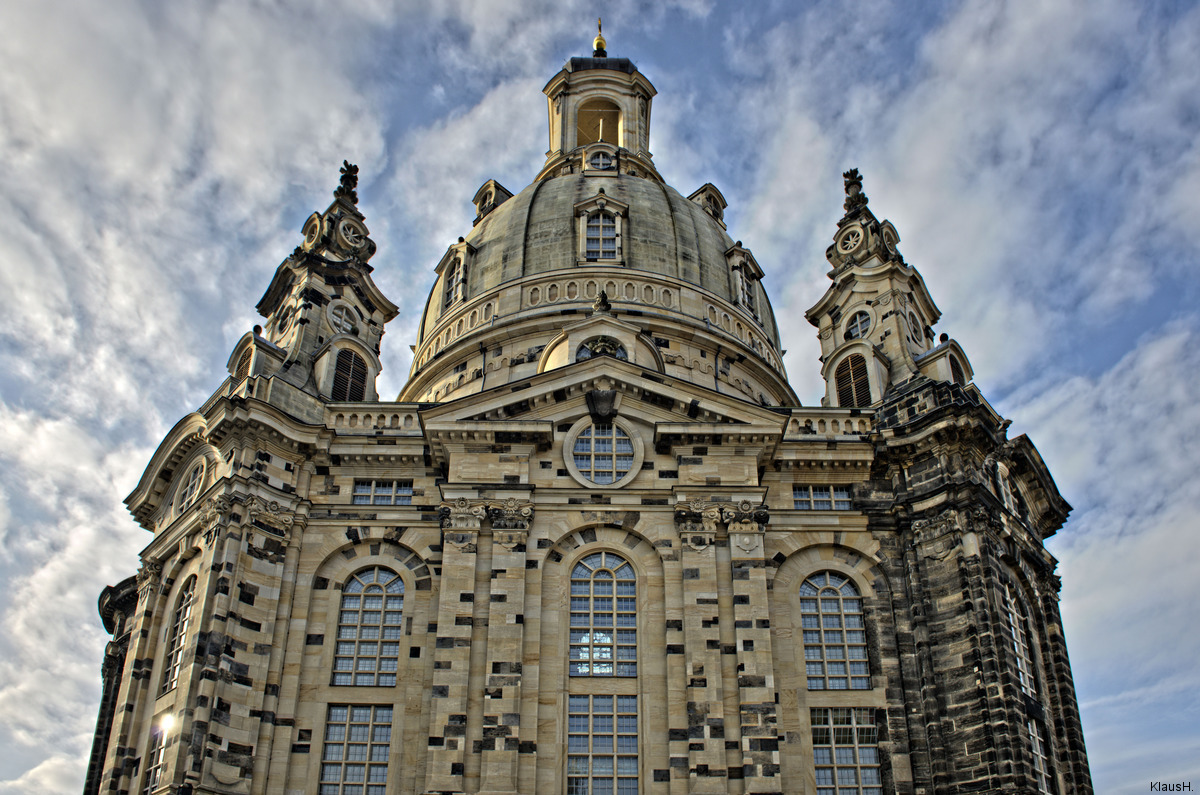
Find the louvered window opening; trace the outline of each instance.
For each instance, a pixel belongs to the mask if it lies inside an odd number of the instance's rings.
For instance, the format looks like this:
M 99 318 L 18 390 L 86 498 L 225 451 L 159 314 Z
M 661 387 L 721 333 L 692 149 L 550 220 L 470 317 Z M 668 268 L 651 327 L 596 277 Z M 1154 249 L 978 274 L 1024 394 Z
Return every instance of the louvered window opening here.
M 966 381 L 964 372 L 960 364 L 956 358 L 952 356 L 949 359 L 951 373 L 953 382 L 959 385 L 965 385 Z
M 333 389 L 330 398 L 335 401 L 364 401 L 367 371 L 366 363 L 361 356 L 350 350 L 344 349 L 339 352 L 336 360 Z
M 250 369 L 252 353 L 249 349 L 240 356 L 235 373 L 235 381 L 240 381 L 248 376 Z
M 571 575 L 569 672 L 571 676 L 611 677 L 635 677 L 637 673 L 636 576 L 632 566 L 621 557 L 610 552 L 600 552 L 588 556 L 575 565 Z
M 397 680 L 398 662 L 403 629 L 404 582 L 396 573 L 380 566 L 360 571 L 344 584 L 340 604 L 338 633 L 332 680 L 332 685 L 379 686 L 394 686 Z
M 166 693 L 177 686 L 182 666 L 184 646 L 191 621 L 195 593 L 196 577 L 192 575 L 181 587 L 169 632 L 166 656 L 164 662 L 164 673 L 161 692 Z
M 590 216 L 587 223 L 585 256 L 588 260 L 611 259 L 617 259 L 616 228 L 616 221 L 613 215 L 601 211 Z
M 806 579 L 799 590 L 807 686 L 808 690 L 866 690 L 871 688 L 862 600 L 859 591 L 849 579 L 833 572 L 822 572 Z
M 835 372 L 835 377 L 839 406 L 844 407 L 865 407 L 871 403 L 868 373 L 864 357 L 854 353 L 840 363 Z

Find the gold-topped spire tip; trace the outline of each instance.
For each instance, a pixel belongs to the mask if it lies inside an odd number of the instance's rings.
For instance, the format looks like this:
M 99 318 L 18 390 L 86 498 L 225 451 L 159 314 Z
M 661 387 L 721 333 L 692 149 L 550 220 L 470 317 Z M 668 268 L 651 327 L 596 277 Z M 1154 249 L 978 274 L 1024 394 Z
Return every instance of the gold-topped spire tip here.
M 606 41 L 602 34 L 602 18 L 598 17 L 597 24 L 598 33 L 593 42 L 594 50 L 599 58 L 604 56 L 600 55 L 606 51 Z

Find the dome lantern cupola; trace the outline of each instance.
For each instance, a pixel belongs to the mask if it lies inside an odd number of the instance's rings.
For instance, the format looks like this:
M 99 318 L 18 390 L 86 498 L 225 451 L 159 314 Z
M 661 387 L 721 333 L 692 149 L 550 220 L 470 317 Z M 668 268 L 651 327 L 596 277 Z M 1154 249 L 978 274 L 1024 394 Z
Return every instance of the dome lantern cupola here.
M 652 101 L 657 91 L 628 58 L 608 58 L 605 38 L 597 31 L 592 57 L 572 57 L 543 89 L 548 99 L 549 147 L 546 163 L 537 179 L 589 170 L 609 170 L 661 180 L 652 162 L 649 147 L 649 126 Z

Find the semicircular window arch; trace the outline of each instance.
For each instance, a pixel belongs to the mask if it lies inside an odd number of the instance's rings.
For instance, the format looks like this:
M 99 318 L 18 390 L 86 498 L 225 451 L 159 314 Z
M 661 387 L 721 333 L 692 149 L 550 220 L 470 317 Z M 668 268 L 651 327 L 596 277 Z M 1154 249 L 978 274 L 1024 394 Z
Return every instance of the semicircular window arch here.
M 827 571 L 808 576 L 799 588 L 801 621 L 807 686 L 808 690 L 870 690 L 871 682 L 866 641 L 866 631 L 861 592 L 852 580 L 838 572 Z
M 359 571 L 347 579 L 341 591 L 338 618 L 338 634 L 336 643 L 332 685 L 391 686 L 396 684 L 401 640 L 403 636 L 403 610 L 405 587 L 403 579 L 393 570 L 381 566 L 374 566 Z

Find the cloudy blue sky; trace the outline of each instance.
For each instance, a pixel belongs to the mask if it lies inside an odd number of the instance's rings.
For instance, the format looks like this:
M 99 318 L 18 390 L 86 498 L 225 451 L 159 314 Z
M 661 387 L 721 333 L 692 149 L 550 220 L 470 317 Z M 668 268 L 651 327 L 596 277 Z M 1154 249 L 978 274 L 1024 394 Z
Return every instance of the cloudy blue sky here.
M 1098 793 L 1144 792 L 1152 780 L 1200 780 L 1200 394 L 1200 11 L 1194 3 L 1043 0 L 940 2 L 752 2 L 607 0 L 602 6 L 610 54 L 632 58 L 657 87 L 651 143 L 659 169 L 684 195 L 710 180 L 727 196 L 730 232 L 755 252 L 782 325 L 790 377 L 806 405 L 820 402 L 818 346 L 802 315 L 826 286 L 824 253 L 841 213 L 843 169 L 861 167 L 873 210 L 898 226 L 907 260 L 921 269 L 944 315 L 937 328 L 963 343 L 985 395 L 1037 444 L 1075 512 L 1048 547 L 1061 560 L 1062 608 Z M 378 285 L 402 307 L 385 340 L 380 394 L 395 395 L 408 370 L 416 319 L 444 248 L 471 227 L 473 192 L 489 177 L 516 191 L 533 179 L 547 147 L 543 85 L 569 56 L 588 53 L 598 6 L 577 0 L 290 2 L 0 0 L 0 434 L 0 795 L 78 793 L 96 711 L 104 634 L 94 610 L 100 588 L 132 574 L 147 537 L 121 506 L 164 432 L 220 385 L 233 343 L 257 321 L 253 308 L 310 212 L 326 207 L 343 157 L 361 165 L 360 203 L 380 249 L 374 260 Z

